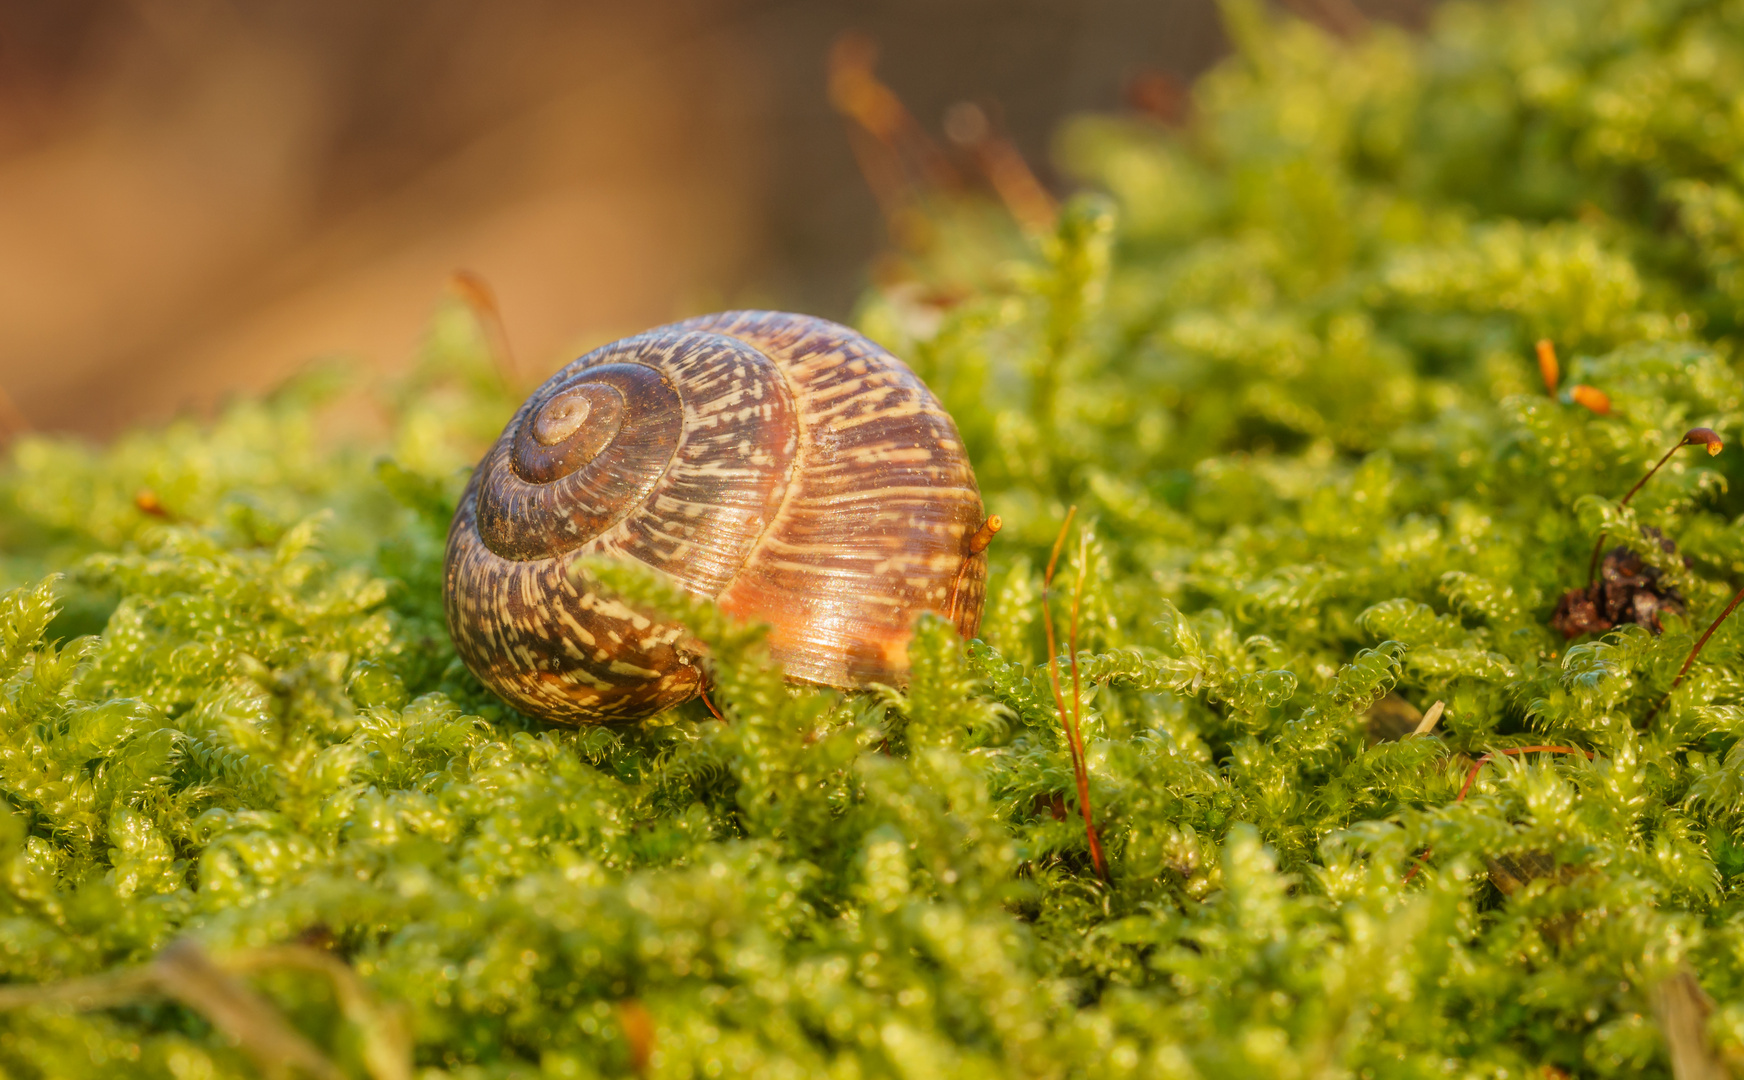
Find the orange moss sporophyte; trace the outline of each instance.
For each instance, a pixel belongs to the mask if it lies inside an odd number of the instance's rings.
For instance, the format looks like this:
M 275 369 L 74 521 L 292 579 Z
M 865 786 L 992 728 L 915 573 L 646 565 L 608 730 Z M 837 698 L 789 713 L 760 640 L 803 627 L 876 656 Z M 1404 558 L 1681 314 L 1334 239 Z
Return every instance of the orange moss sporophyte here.
M 1541 378 L 1549 394 L 1555 398 L 1561 379 L 1561 369 L 1555 350 L 1554 343 L 1548 339 L 1540 339 L 1534 347 Z M 1564 393 L 1564 400 L 1577 404 L 1598 415 L 1608 415 L 1611 411 L 1610 396 L 1603 391 L 1587 384 L 1574 384 Z

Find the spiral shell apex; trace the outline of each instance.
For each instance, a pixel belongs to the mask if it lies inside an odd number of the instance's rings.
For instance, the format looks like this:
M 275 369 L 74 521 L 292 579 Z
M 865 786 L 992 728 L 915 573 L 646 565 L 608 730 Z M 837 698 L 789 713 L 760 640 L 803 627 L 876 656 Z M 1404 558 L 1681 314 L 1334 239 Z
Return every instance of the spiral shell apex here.
M 770 624 L 769 649 L 791 679 L 846 688 L 907 682 L 907 644 L 921 612 L 949 617 L 966 637 L 978 628 L 985 587 L 986 560 L 972 539 L 983 519 L 980 496 L 956 427 L 932 393 L 899 359 L 845 327 L 819 319 L 774 312 L 728 312 L 669 325 L 602 347 L 560 370 L 526 400 L 474 472 L 449 531 L 444 600 L 450 630 L 462 659 L 490 688 L 527 713 L 572 724 L 649 716 L 696 695 L 707 682 L 696 648 L 682 628 L 633 609 L 573 573 L 577 559 L 600 556 L 640 561 L 739 618 Z

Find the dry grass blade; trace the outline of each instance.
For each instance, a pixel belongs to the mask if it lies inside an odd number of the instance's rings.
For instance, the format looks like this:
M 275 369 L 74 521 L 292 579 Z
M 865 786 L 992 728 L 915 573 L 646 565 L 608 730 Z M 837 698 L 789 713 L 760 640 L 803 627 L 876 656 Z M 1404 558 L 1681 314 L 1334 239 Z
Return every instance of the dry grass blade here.
M 399 1011 L 378 1001 L 355 971 L 341 959 L 328 952 L 302 945 L 283 945 L 249 951 L 226 958 L 226 966 L 237 971 L 300 969 L 324 976 L 332 985 L 335 997 L 345 1018 L 361 1033 L 365 1063 L 373 1080 L 411 1080 L 413 1072 L 413 1042 L 404 1018 Z
M 1706 1027 L 1715 1003 L 1702 989 L 1690 969 L 1685 965 L 1675 974 L 1656 985 L 1650 995 L 1654 1014 L 1664 1036 L 1675 1080 L 1729 1080 L 1731 1073 L 1714 1053 L 1708 1042 Z
M 82 1011 L 125 1005 L 155 994 L 171 998 L 201 1015 L 249 1057 L 264 1077 L 314 1076 L 323 1080 L 344 1080 L 345 1075 L 324 1053 L 288 1023 L 272 1003 L 236 977 L 236 973 L 293 968 L 317 973 L 329 979 L 342 1013 L 362 1034 L 364 1063 L 372 1080 L 410 1080 L 413 1072 L 412 1037 L 398 1011 L 377 1001 L 357 974 L 338 957 L 306 946 L 284 945 L 240 952 L 216 961 L 195 942 L 184 938 L 167 946 L 148 966 L 47 984 L 0 987 L 0 1011 L 54 1004 Z
M 171 944 L 150 964 L 158 990 L 199 1013 L 232 1040 L 268 1078 L 290 1076 L 293 1069 L 326 1080 L 343 1080 L 343 1073 L 318 1048 L 296 1031 L 266 999 L 218 966 L 194 943 L 184 938 Z
M 1437 699 L 1423 716 L 1420 722 L 1406 738 L 1427 735 L 1432 731 L 1444 713 L 1445 709 L 1445 702 Z
M 47 1005 L 63 1006 L 78 1011 L 107 1008 L 132 1002 L 156 990 L 155 976 L 149 967 L 101 975 L 76 978 L 45 984 L 22 984 L 0 987 L 0 1011 Z
M 1081 559 L 1079 576 L 1075 591 L 1069 631 L 1069 646 L 1074 699 L 1072 711 L 1067 710 L 1059 670 L 1057 642 L 1051 612 L 1050 598 L 1058 560 L 1078 509 L 1074 505 L 1069 510 L 1052 550 L 1045 574 L 1042 595 L 1043 619 L 1049 658 L 1049 674 L 1059 720 L 1066 736 L 1092 863 L 1099 879 L 1108 880 L 1106 862 L 1095 826 L 1080 728 L 1081 708 L 1080 676 L 1077 661 L 1077 637 L 1083 582 L 1087 567 Z M 1081 552 L 1087 551 L 1087 541 L 1081 540 Z

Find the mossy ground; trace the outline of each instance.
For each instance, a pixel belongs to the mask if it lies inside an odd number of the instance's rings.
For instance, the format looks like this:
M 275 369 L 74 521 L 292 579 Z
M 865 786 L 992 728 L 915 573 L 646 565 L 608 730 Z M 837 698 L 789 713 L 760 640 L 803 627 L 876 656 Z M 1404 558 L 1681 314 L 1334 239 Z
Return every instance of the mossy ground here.
M 1698 1055 L 1744 1066 L 1744 625 L 1728 624 L 1655 714 L 1692 642 L 1744 577 L 1744 454 L 1685 451 L 1627 508 L 1617 497 L 1691 425 L 1744 437 L 1738 349 L 1744 276 L 1744 2 L 1546 0 L 1440 9 L 1426 39 L 1378 28 L 1353 45 L 1236 2 L 1226 10 L 1240 53 L 1199 83 L 1187 127 L 1088 117 L 1064 131 L 1061 156 L 1091 189 L 1036 239 L 976 204 L 930 205 L 900 283 L 869 295 L 860 322 L 925 375 L 959 420 L 992 510 L 1004 515 L 981 642 L 923 626 L 907 691 L 855 696 L 787 689 L 760 658 L 756 635 L 641 578 L 619 583 L 642 601 L 684 615 L 716 649 L 718 723 L 695 703 L 638 730 L 551 730 L 504 709 L 457 664 L 440 620 L 440 545 L 462 470 L 513 405 L 463 308 L 441 312 L 416 374 L 384 399 L 392 433 L 378 446 L 334 433 L 318 377 L 200 424 L 136 433 L 101 451 L 46 437 L 17 442 L 0 484 L 0 684 L 0 977 L 62 987 L 58 1001 L 0 1012 L 0 1074 L 16 1076 L 251 1076 L 272 1023 L 287 1024 L 347 1076 L 500 1076 L 1477 1077 L 1670 1075 L 1666 1027 L 1693 1021 Z M 1689 618 L 1567 643 L 1545 626 L 1563 589 L 1582 584 L 1596 534 L 1627 538 L 1659 527 L 1680 550 L 1641 549 L 1688 601 Z M 1069 545 L 1061 592 L 1082 584 L 1084 715 L 1090 790 L 1111 879 L 1092 873 L 1068 754 L 1046 675 L 1039 567 L 1073 503 L 1091 541 Z M 178 941 L 249 980 L 266 1010 L 238 1028 L 163 983 Z M 1366 713 L 1386 693 L 1448 709 L 1432 737 L 1373 742 Z M 1546 394 L 1530 356 L 1540 336 L 1559 344 L 1569 376 L 1610 396 L 1608 416 Z M 1538 743 L 1591 753 L 1499 758 L 1456 800 L 1478 755 Z M 1663 988 L 1691 976 L 1715 1006 L 1673 1008 Z M 81 1010 L 65 987 L 130 988 Z M 1531 862 L 1555 869 L 1525 881 L 1490 871 Z

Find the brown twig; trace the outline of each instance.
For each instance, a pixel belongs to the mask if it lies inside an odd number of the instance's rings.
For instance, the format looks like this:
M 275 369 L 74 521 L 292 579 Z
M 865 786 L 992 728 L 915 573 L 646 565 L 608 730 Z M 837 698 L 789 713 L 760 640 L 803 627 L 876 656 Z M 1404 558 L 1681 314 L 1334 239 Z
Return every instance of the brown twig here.
M 1678 450 L 1686 446 L 1701 445 L 1706 447 L 1710 456 L 1717 455 L 1723 447 L 1723 443 L 1718 435 L 1709 428 L 1699 427 L 1688 430 L 1677 444 L 1671 447 L 1625 495 L 1619 502 L 1619 507 L 1628 505 L 1633 497 L 1669 460 Z M 1590 591 L 1595 585 L 1606 534 L 1601 529 L 1590 559 L 1587 587 Z
M 1081 563 L 1069 631 L 1074 692 L 1074 709 L 1068 713 L 1063 694 L 1059 670 L 1057 643 L 1051 616 L 1050 598 L 1055 571 L 1067 535 L 1075 518 L 1077 508 L 1073 506 L 1069 510 L 1052 550 L 1044 578 L 1042 597 L 1045 632 L 1049 656 L 1049 676 L 1061 725 L 1066 735 L 1092 862 L 1099 879 L 1108 880 L 1106 863 L 1095 827 L 1090 798 L 1088 775 L 1078 718 L 1082 709 L 1077 658 L 1077 633 L 1083 581 L 1087 568 Z
M 1584 754 L 1590 761 L 1594 756 L 1591 751 L 1562 746 L 1534 745 L 1525 747 L 1509 748 L 1494 752 L 1487 752 L 1474 761 L 1462 786 L 1454 801 L 1456 805 L 1464 801 L 1483 766 L 1493 760 L 1495 756 L 1517 756 L 1523 754 L 1540 752 L 1564 754 Z M 1432 847 L 1422 853 L 1404 879 L 1403 884 L 1409 884 L 1433 852 Z
M 287 1022 L 281 1013 L 265 998 L 216 963 L 194 941 L 183 939 L 171 943 L 149 964 L 142 968 L 42 985 L 0 987 L 0 1010 L 43 1004 L 66 1004 L 78 1009 L 108 1008 L 154 993 L 169 997 L 200 1014 L 253 1060 L 266 1078 L 290 1077 L 293 1068 L 324 1080 L 344 1080 L 344 1074 L 310 1041 Z

